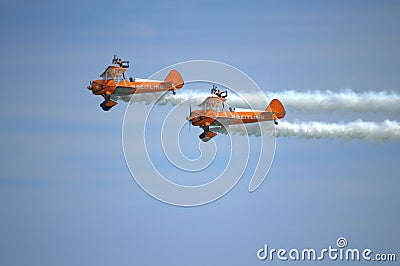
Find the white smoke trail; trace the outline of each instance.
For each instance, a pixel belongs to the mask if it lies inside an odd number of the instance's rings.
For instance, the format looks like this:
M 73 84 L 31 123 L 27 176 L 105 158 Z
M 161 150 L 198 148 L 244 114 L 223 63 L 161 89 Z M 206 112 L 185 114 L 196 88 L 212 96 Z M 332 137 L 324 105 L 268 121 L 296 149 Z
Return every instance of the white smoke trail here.
M 326 112 L 337 111 L 341 112 L 345 111 L 362 112 L 375 112 L 377 111 L 395 113 L 400 111 L 400 94 L 394 92 L 382 91 L 370 91 L 358 93 L 351 90 L 346 90 L 338 92 L 334 92 L 329 90 L 325 91 L 315 91 L 299 92 L 292 90 L 273 93 L 265 93 L 268 99 L 276 98 L 280 99 L 287 107 L 297 111 L 305 112 L 322 111 Z
M 373 141 L 382 141 L 389 140 L 400 141 L 400 123 L 396 121 L 384 120 L 386 121 L 380 123 L 374 122 L 367 122 L 360 120 L 344 123 L 310 122 L 293 123 L 285 121 L 280 121 L 278 126 L 276 126 L 276 137 L 288 137 L 292 136 L 300 138 L 313 139 L 334 139 L 338 138 L 347 139 L 357 139 Z M 246 125 L 247 134 L 257 136 L 264 135 L 273 135 L 273 126 L 262 126 L 261 130 L 258 124 Z M 231 134 L 246 134 L 243 127 L 232 125 L 228 128 Z M 224 134 L 221 130 L 213 130 Z
M 331 112 L 335 111 L 342 112 L 356 112 L 358 113 L 371 112 L 400 113 L 400 94 L 395 92 L 381 91 L 371 91 L 358 93 L 351 90 L 346 90 L 338 92 L 330 91 L 315 91 L 299 92 L 292 90 L 278 92 L 265 92 L 265 100 L 269 101 L 275 98 L 281 100 L 287 110 L 310 113 L 313 112 Z M 161 93 L 155 93 L 137 94 L 133 95 L 132 102 L 142 102 L 149 104 L 160 98 L 158 104 L 164 105 L 169 103 L 175 105 L 191 100 L 192 104 L 200 104 L 210 94 L 207 92 L 201 92 L 183 89 L 178 91 L 176 95 L 168 93 L 161 97 Z M 253 95 L 241 93 L 242 98 L 232 93 L 228 95 L 227 105 L 244 109 L 249 107 L 243 99 L 247 101 L 251 104 L 251 108 L 266 109 L 266 101 L 260 100 L 260 95 Z M 117 97 L 112 98 L 119 100 L 130 101 L 130 96 Z
M 280 123 L 277 129 L 277 137 L 283 137 L 294 136 L 311 139 L 322 139 L 320 138 L 329 139 L 337 138 L 352 139 L 358 139 L 376 141 L 393 140 L 400 141 L 400 124 L 396 121 L 384 120 L 386 121 L 380 123 L 374 122 L 367 122 L 360 120 L 346 123 L 305 122 L 299 124 L 295 124 L 285 121 Z

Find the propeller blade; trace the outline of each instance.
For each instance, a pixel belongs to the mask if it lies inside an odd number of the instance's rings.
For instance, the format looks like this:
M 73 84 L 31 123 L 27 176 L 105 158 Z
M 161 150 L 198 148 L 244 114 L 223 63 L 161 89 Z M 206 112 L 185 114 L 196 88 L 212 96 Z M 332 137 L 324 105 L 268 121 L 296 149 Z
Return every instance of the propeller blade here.
M 188 120 L 189 124 L 189 131 L 190 133 L 191 126 L 192 122 L 191 124 L 192 117 L 191 116 L 192 110 L 191 105 L 190 103 L 189 114 L 189 122 Z

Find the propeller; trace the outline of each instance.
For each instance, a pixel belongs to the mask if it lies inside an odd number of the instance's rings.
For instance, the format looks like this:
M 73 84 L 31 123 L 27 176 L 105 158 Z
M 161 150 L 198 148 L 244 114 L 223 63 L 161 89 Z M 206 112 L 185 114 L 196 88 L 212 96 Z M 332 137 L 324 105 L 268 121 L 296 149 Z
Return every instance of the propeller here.
M 90 81 L 88 86 L 87 87 L 87 88 L 89 91 L 92 87 L 92 81 Z
M 191 115 L 192 111 L 191 105 L 190 103 L 189 112 L 188 120 L 189 126 L 189 132 L 191 128 L 191 123 L 192 125 L 191 121 L 192 119 Z

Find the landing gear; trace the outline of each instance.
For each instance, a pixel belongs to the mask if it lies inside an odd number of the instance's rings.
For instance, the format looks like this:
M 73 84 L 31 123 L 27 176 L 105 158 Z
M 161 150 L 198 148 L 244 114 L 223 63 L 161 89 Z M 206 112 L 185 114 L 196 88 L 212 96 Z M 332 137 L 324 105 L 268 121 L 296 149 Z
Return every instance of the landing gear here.
M 105 99 L 100 105 L 100 106 L 104 111 L 108 111 L 114 106 L 118 103 L 114 101 L 112 100 L 111 100 L 109 95 L 105 96 L 103 94 L 104 99 Z
M 212 138 L 217 135 L 215 132 L 209 131 L 209 126 L 204 126 L 202 127 L 204 131 L 203 133 L 199 135 L 199 137 L 203 142 L 207 142 Z
M 206 133 L 204 132 L 200 134 L 199 137 L 201 140 L 207 142 L 204 140 L 206 136 Z
M 278 125 L 278 118 L 276 114 L 274 112 L 272 115 L 273 120 L 275 125 Z
M 109 106 L 105 105 L 108 103 L 105 101 L 103 101 L 100 105 L 100 106 L 104 111 L 108 111 L 114 106 Z
M 173 95 L 176 95 L 176 91 L 174 89 L 172 92 Z

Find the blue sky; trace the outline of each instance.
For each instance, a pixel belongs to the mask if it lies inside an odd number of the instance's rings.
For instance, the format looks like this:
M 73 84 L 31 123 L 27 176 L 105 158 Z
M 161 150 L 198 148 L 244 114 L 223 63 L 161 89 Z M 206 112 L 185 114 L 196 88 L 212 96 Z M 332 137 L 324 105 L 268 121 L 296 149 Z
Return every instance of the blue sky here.
M 400 4 L 395 1 L 241 1 L 234 3 L 219 1 L 121 1 L 114 3 L 107 1 L 0 1 L 0 28 L 2 43 L 0 67 L 3 101 L 0 112 L 2 137 L 0 187 L 0 265 L 262 265 L 255 252 L 266 243 L 277 248 L 323 248 L 334 243 L 339 236 L 345 236 L 352 247 L 369 248 L 383 252 L 397 252 L 399 245 L 398 188 L 400 184 L 398 174 L 399 142 L 374 143 L 356 140 L 307 140 L 290 137 L 278 139 L 276 156 L 267 179 L 254 194 L 247 191 L 249 176 L 245 174 L 237 186 L 219 201 L 201 207 L 185 208 L 164 204 L 147 195 L 133 180 L 125 163 L 121 142 L 122 123 L 126 104 L 122 102 L 106 114 L 99 107 L 100 97 L 95 97 L 86 90 L 87 84 L 104 70 L 114 53 L 132 62 L 133 68 L 128 71 L 139 77 L 145 77 L 171 64 L 194 59 L 216 60 L 232 65 L 245 72 L 265 90 L 352 89 L 359 92 L 389 90 L 399 92 L 400 46 L 399 18 Z M 342 114 L 326 114 L 326 121 L 345 120 Z M 288 112 L 287 120 L 315 118 Z

